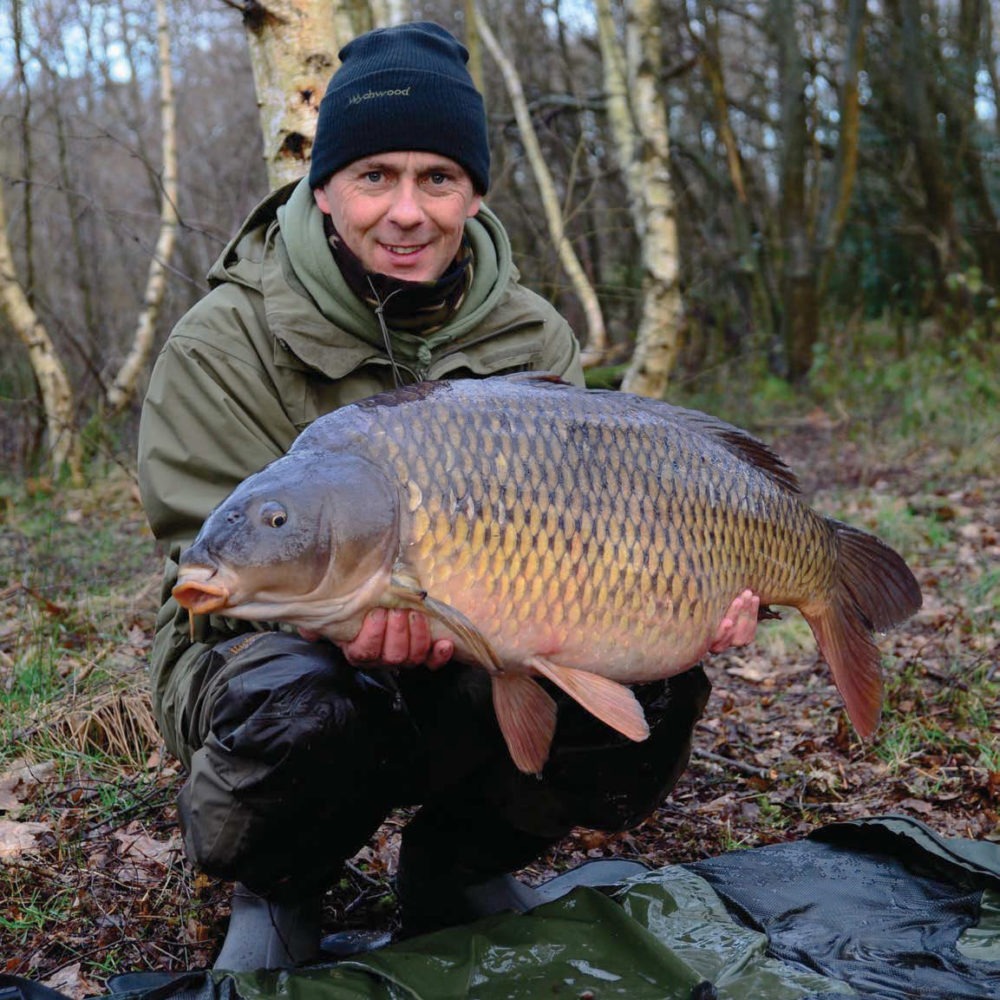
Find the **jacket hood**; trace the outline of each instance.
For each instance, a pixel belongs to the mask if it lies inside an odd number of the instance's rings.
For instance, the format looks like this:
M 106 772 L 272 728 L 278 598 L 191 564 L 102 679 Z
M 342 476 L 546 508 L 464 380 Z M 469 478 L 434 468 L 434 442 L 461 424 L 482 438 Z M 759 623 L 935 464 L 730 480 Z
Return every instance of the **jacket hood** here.
M 306 178 L 275 190 L 253 210 L 208 273 L 212 287 L 228 282 L 244 285 L 263 294 L 268 322 L 279 342 L 308 365 L 328 372 L 330 349 L 333 345 L 364 356 L 384 353 L 383 336 L 373 311 L 352 292 L 334 260 L 325 236 L 322 217 Z M 466 232 L 474 254 L 473 282 L 457 314 L 440 330 L 425 338 L 389 329 L 394 355 L 418 369 L 426 369 L 435 353 L 446 347 L 460 345 L 504 299 L 511 281 L 518 279 L 508 238 L 497 217 L 484 205 L 476 216 L 466 222 Z

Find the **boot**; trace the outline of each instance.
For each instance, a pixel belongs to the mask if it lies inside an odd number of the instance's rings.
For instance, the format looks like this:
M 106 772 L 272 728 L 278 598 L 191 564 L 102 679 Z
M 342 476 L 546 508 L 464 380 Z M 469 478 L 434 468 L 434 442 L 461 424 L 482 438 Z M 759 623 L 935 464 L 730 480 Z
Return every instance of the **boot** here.
M 314 961 L 319 955 L 321 924 L 321 896 L 278 901 L 259 896 L 238 882 L 234 889 L 230 921 L 225 940 L 213 968 L 231 972 L 291 968 Z
M 613 886 L 625 880 L 648 872 L 648 868 L 640 862 L 614 859 L 590 861 L 550 879 L 535 888 L 528 886 L 509 874 L 496 877 L 463 890 L 463 898 L 472 916 L 479 917 L 507 911 L 523 913 L 535 907 L 558 899 L 580 886 L 599 887 Z
M 530 887 L 509 874 L 497 876 L 473 885 L 462 886 L 446 875 L 435 879 L 429 876 L 416 878 L 401 866 L 397 879 L 397 892 L 400 898 L 403 922 L 401 934 L 404 938 L 504 912 L 524 913 L 538 906 L 555 900 L 580 886 L 600 887 L 613 885 L 649 871 L 646 866 L 636 861 L 607 859 L 591 861 L 551 879 L 535 888 Z

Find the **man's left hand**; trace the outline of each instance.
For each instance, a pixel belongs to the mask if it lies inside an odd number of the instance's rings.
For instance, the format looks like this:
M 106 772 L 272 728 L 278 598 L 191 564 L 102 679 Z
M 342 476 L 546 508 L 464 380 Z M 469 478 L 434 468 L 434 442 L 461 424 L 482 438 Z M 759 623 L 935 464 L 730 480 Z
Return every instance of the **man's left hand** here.
M 721 652 L 729 648 L 748 645 L 755 638 L 761 599 L 751 591 L 747 590 L 735 598 L 719 626 L 709 647 L 709 652 Z

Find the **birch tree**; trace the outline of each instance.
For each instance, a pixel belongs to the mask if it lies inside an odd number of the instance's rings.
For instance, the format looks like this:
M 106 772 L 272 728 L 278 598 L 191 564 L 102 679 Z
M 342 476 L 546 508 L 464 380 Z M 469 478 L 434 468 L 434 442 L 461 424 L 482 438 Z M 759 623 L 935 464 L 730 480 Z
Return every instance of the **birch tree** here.
M 9 237 L 3 184 L 0 184 L 0 311 L 26 349 L 44 414 L 46 432 L 45 441 L 50 471 L 57 477 L 67 468 L 75 482 L 81 479 L 79 440 L 75 429 L 73 394 L 70 381 L 58 355 L 51 337 L 37 314 L 31 297 L 35 287 L 31 187 L 24 184 L 24 196 L 26 281 L 23 285 L 19 278 Z M 15 0 L 12 11 L 18 83 L 24 92 L 24 109 L 20 120 L 22 148 L 28 170 L 31 164 L 30 91 L 28 87 L 23 50 L 24 37 L 21 1 Z
M 262 3 L 249 1 L 238 5 L 243 11 L 264 142 L 264 156 L 270 188 L 276 188 L 303 177 L 308 167 L 320 104 L 327 84 L 337 65 L 337 52 L 356 34 L 350 4 L 325 0 L 266 0 Z
M 389 26 L 399 24 L 407 20 L 409 14 L 408 10 L 409 4 L 406 0 L 371 0 L 370 5 L 374 22 L 373 26 Z
M 477 32 L 500 70 L 515 115 L 526 156 L 535 178 L 548 228 L 561 263 L 584 310 L 586 326 L 585 348 L 582 359 L 585 367 L 600 363 L 607 354 L 607 335 L 598 297 L 567 235 L 555 183 L 542 152 L 526 101 L 521 81 L 515 66 L 506 55 L 478 6 L 474 5 L 473 10 Z
M 336 61 L 332 54 L 357 33 L 383 23 L 396 23 L 405 16 L 401 0 L 357 0 L 340 3 L 272 0 L 266 4 L 243 5 L 261 115 L 270 184 L 274 187 L 300 178 L 307 168 L 321 98 Z M 150 264 L 143 304 L 131 348 L 108 392 L 108 403 L 113 413 L 121 410 L 133 396 L 153 347 L 156 325 L 166 289 L 167 270 L 177 237 L 178 167 L 175 106 L 170 51 L 170 36 L 166 0 L 156 0 L 162 144 L 161 219 L 158 240 Z
M 157 323 L 167 286 L 167 271 L 176 240 L 178 224 L 177 202 L 179 197 L 176 116 L 171 58 L 169 20 L 165 0 L 156 0 L 157 38 L 158 43 L 162 168 L 159 235 L 149 267 L 143 303 L 130 350 L 112 382 L 106 400 L 112 412 L 121 411 L 133 397 L 152 351 Z
M 655 0 L 626 0 L 624 45 L 619 42 L 611 0 L 597 0 L 598 30 L 607 99 L 607 111 L 627 189 L 630 214 L 639 239 L 642 274 L 642 309 L 633 356 L 621 385 L 626 391 L 662 398 L 680 350 L 683 307 L 679 286 L 679 254 L 669 162 L 670 153 L 666 110 L 659 86 L 661 63 L 661 36 L 659 8 Z
M 79 442 L 74 423 L 72 387 L 49 334 L 30 303 L 18 279 L 8 234 L 4 192 L 0 184 L 0 310 L 27 351 L 44 409 L 46 432 L 46 445 L 50 470 L 57 476 L 67 468 L 75 482 L 82 479 Z

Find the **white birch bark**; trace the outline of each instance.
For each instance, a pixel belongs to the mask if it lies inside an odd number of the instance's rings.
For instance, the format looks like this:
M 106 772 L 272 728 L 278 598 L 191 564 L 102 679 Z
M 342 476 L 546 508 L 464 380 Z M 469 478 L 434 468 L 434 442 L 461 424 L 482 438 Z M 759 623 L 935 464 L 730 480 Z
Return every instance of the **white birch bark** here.
M 31 306 L 17 278 L 12 250 L 7 234 L 7 224 L 2 184 L 0 187 L 0 310 L 26 349 L 40 393 L 44 410 L 49 469 L 57 477 L 67 468 L 75 482 L 82 479 L 79 444 L 73 420 L 73 395 L 71 385 L 48 332 Z
M 609 119 L 625 179 L 630 209 L 639 240 L 643 279 L 643 304 L 634 353 L 621 385 L 624 390 L 662 399 L 680 349 L 683 306 L 678 282 L 679 260 L 673 191 L 669 169 L 669 144 L 666 109 L 659 88 L 661 40 L 659 10 L 656 0 L 625 0 L 625 47 L 617 37 L 610 0 L 597 0 L 597 14 Z
M 356 34 L 349 5 L 328 0 L 264 0 L 258 7 L 259 13 L 246 23 L 250 55 L 264 141 L 264 154 L 269 184 L 272 189 L 302 177 L 307 172 L 320 104 L 330 78 L 338 65 L 338 51 Z
M 119 369 L 108 391 L 107 402 L 112 412 L 118 412 L 130 402 L 134 395 L 153 348 L 156 324 L 167 288 L 167 271 L 176 240 L 178 224 L 178 163 L 175 106 L 171 60 L 169 21 L 165 0 L 156 0 L 159 71 L 162 169 L 160 223 L 158 239 L 149 267 L 143 303 L 129 352 Z
M 607 339 L 604 321 L 597 295 L 565 232 L 565 227 L 554 182 L 543 155 L 532 123 L 517 70 L 505 54 L 477 5 L 474 9 L 477 30 L 483 42 L 500 69 L 511 101 L 527 157 L 538 185 L 547 224 L 561 263 L 584 310 L 587 332 L 582 360 L 585 368 L 599 363 L 607 354 Z
M 413 5 L 405 0 L 371 0 L 371 6 L 374 23 L 380 26 L 390 26 L 399 24 L 410 19 L 411 13 L 409 8 Z

